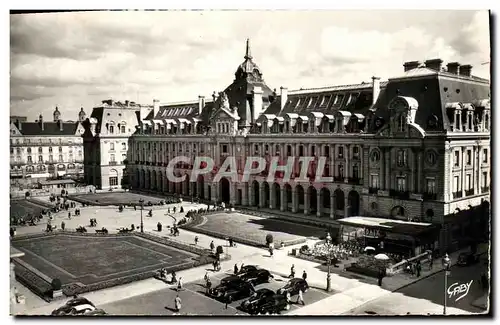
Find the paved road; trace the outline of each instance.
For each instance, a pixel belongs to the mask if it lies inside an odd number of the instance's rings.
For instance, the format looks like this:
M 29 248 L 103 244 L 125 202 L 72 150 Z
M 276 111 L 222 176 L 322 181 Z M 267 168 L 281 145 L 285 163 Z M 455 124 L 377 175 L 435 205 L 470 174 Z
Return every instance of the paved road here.
M 174 299 L 178 293 L 182 301 L 182 309 L 180 314 L 185 315 L 247 315 L 238 308 L 244 299 L 232 302 L 226 310 L 225 304 L 207 296 L 205 293 L 204 280 L 186 283 L 183 290 L 179 292 L 175 291 L 175 286 L 151 293 L 99 306 L 111 315 L 171 315 L 176 314 L 174 307 Z M 304 293 L 305 304 L 310 304 L 335 294 L 335 292 L 327 293 L 321 290 L 313 288 Z M 275 274 L 275 279 L 267 283 L 256 286 L 256 289 L 267 288 L 276 291 L 285 285 L 287 280 Z M 214 286 L 218 285 L 221 279 L 232 274 L 226 273 L 221 273 L 215 274 L 209 271 L 209 275 Z M 292 303 L 290 311 L 283 311 L 282 314 L 285 314 L 303 306 Z M 292 296 L 292 302 L 296 301 L 296 296 Z
M 440 272 L 429 277 L 358 307 L 345 314 L 353 314 L 364 315 L 372 313 L 390 315 L 411 313 L 412 314 L 442 314 L 443 310 L 444 292 L 444 273 Z M 480 284 L 480 275 L 486 268 L 483 261 L 479 263 L 471 266 L 464 267 L 456 266 L 452 267 L 451 272 L 448 278 L 448 286 L 457 283 L 461 284 L 473 281 L 468 294 L 462 299 L 455 301 L 462 294 L 458 294 L 450 299 L 448 295 L 447 310 L 447 314 L 460 313 L 481 313 L 485 311 L 472 305 L 475 300 L 484 294 Z

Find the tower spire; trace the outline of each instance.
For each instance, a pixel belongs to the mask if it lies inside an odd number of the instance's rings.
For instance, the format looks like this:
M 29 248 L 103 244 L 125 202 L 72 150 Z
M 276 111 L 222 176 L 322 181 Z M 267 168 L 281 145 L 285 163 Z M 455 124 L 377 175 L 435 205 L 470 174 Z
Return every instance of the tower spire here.
M 251 39 L 247 38 L 246 45 L 246 53 L 244 58 L 247 60 L 249 59 L 251 60 L 252 58 L 250 46 L 250 40 Z

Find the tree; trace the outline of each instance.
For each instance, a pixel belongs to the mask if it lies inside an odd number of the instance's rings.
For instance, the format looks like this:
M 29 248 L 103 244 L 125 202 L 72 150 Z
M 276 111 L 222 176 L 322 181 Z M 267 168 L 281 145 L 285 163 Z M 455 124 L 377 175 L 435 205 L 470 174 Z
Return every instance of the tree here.
M 61 280 L 57 278 L 56 278 L 52 280 L 51 285 L 53 290 L 56 291 L 61 290 L 62 284 Z
M 266 244 L 268 245 L 272 243 L 273 243 L 274 239 L 273 240 L 273 236 L 272 234 L 268 234 L 266 237 Z

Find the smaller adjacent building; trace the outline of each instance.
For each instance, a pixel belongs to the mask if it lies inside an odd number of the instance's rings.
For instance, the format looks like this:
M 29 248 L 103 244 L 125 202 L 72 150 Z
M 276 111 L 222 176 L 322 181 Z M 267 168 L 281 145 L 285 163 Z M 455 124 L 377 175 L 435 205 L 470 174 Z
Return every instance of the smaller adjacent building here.
M 27 122 L 22 119 L 11 120 L 10 127 L 10 175 L 11 179 L 23 179 L 29 182 L 31 178 L 36 180 L 55 177 L 66 176 L 81 177 L 83 174 L 83 141 L 82 137 L 84 130 L 83 126 L 81 122 L 85 119 L 85 113 L 82 108 L 78 115 L 78 122 L 67 122 L 63 121 L 58 106 L 54 111 L 52 121 L 46 121 L 41 114 L 36 122 Z
M 144 117 L 150 113 L 153 109 L 153 105 L 142 105 L 129 101 L 121 102 L 110 99 L 102 101 L 100 106 L 93 108 L 90 118 L 86 119 L 83 124 L 85 129 L 84 136 L 84 165 L 85 183 L 94 185 L 99 189 L 104 189 L 128 187 L 128 177 L 125 171 L 129 152 L 129 138 L 136 130 L 140 116 Z M 154 104 L 159 104 L 156 100 Z

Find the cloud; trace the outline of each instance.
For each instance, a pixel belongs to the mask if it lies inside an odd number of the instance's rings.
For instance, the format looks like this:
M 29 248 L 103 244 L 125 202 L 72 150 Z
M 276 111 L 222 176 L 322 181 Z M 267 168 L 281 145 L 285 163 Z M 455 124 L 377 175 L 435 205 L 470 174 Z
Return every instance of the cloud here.
M 373 74 L 385 79 L 402 73 L 402 62 L 409 60 L 423 60 L 436 57 L 475 65 L 474 73 L 487 73 L 487 66 L 480 66 L 479 60 L 487 62 L 489 55 L 489 32 L 485 12 L 450 11 L 444 12 L 379 11 L 375 13 L 366 11 L 168 11 L 164 12 L 81 12 L 11 16 L 11 109 L 34 118 L 41 112 L 51 114 L 55 105 L 75 116 L 81 105 L 90 113 L 92 107 L 105 98 L 127 99 L 149 104 L 156 97 L 163 102 L 196 99 L 199 94 L 209 96 L 214 91 L 221 91 L 232 82 L 236 69 L 243 61 L 246 38 L 250 36 L 253 56 L 269 87 L 307 88 L 369 81 Z

